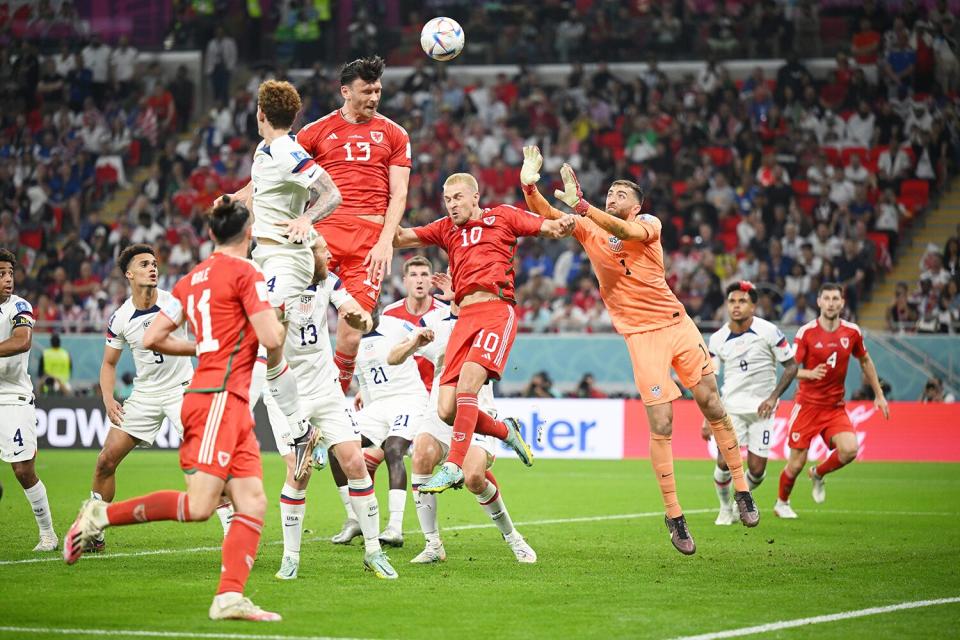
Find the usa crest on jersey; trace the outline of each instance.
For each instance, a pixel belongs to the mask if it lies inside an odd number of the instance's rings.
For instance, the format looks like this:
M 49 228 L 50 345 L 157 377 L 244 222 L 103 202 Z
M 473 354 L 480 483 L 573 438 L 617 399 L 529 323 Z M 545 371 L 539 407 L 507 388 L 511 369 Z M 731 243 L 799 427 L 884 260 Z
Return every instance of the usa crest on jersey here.
M 608 237 L 608 244 L 610 248 L 613 252 L 620 252 L 622 249 L 622 240 L 616 236 L 612 235 Z

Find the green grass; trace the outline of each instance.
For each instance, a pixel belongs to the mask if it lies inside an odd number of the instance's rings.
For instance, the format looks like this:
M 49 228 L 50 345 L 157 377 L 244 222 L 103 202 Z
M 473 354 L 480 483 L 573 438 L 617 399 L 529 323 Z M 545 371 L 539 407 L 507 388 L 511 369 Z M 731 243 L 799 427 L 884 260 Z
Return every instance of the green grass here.
M 509 460 L 495 466 L 510 513 L 539 555 L 538 565 L 521 566 L 492 527 L 446 532 L 447 563 L 437 566 L 414 566 L 407 563 L 422 547 L 412 500 L 406 505 L 406 547 L 390 552 L 401 577 L 397 582 L 381 581 L 362 571 L 362 545 L 345 548 L 321 541 L 339 529 L 344 513 L 326 471 L 315 477 L 309 496 L 300 580 L 283 583 L 272 578 L 281 557 L 278 496 L 283 466 L 276 455 L 265 456 L 266 488 L 271 501 L 261 551 L 247 590 L 257 603 L 285 615 L 280 625 L 213 623 L 205 618 L 220 567 L 218 551 L 112 558 L 108 554 L 219 545 L 220 522 L 193 524 L 160 523 L 109 530 L 107 558 L 85 559 L 71 568 L 59 562 L 0 565 L 0 626 L 152 630 L 250 634 L 310 635 L 418 639 L 452 637 L 541 638 L 675 637 L 916 600 L 960 596 L 960 464 L 857 464 L 830 477 L 826 504 L 813 505 L 805 477 L 798 482 L 793 502 L 802 519 L 783 523 L 771 515 L 780 463 L 771 466 L 766 483 L 756 492 L 763 516 L 758 529 L 713 526 L 715 500 L 710 462 L 678 462 L 679 498 L 689 512 L 688 519 L 699 549 L 694 557 L 683 557 L 670 546 L 661 516 L 523 526 L 541 520 L 658 512 L 662 505 L 648 461 L 587 462 L 541 461 L 530 471 Z M 929 636 L 934 629 L 957 628 L 960 605 L 952 604 L 781 631 L 776 638 L 829 637 Z M 63 534 L 87 494 L 95 453 L 43 451 L 37 468 L 48 489 L 58 532 Z M 32 558 L 37 533 L 30 509 L 7 465 L 0 472 L 5 491 L 0 507 L 0 561 Z M 134 452 L 119 471 L 118 498 L 183 484 L 174 453 Z M 485 516 L 467 492 L 451 492 L 440 497 L 441 525 L 484 524 Z M 382 519 L 386 515 L 385 474 L 378 479 Z M 46 635 L 0 631 L 0 637 L 38 638 Z

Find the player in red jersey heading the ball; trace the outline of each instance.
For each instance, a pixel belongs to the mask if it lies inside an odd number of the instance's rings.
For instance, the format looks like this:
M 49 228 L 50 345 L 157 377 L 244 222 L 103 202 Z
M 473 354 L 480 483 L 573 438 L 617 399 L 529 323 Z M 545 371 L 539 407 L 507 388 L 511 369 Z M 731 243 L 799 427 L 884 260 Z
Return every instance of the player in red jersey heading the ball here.
M 251 375 L 260 343 L 270 350 L 283 345 L 284 329 L 268 301 L 267 287 L 262 272 L 246 258 L 252 235 L 252 216 L 242 203 L 228 199 L 222 199 L 210 216 L 210 231 L 216 250 L 175 285 L 172 298 L 161 310 L 143 337 L 144 348 L 171 355 L 197 355 L 198 365 L 182 405 L 184 439 L 180 448 L 180 466 L 189 477 L 188 492 L 161 491 L 109 505 L 99 500 L 86 501 L 65 539 L 64 556 L 69 565 L 78 560 L 86 544 L 108 527 L 167 520 L 184 522 L 208 520 L 225 490 L 236 510 L 223 544 L 220 584 L 209 611 L 210 619 L 280 620 L 280 615 L 262 610 L 242 594 L 257 554 L 266 506 L 260 452 L 249 407 Z M 188 319 L 197 343 L 174 337 L 173 332 Z
M 576 223 L 570 214 L 555 220 L 548 220 L 509 205 L 482 209 L 479 205 L 479 188 L 476 179 L 466 172 L 449 175 L 443 186 L 443 198 L 448 216 L 421 227 L 398 230 L 395 247 L 439 246 L 447 252 L 456 302 L 460 309 L 459 319 L 448 341 L 438 403 L 439 417 L 454 427 L 448 460 L 433 477 L 419 488 L 420 493 L 437 493 L 463 484 L 462 465 L 475 433 L 493 436 L 506 442 L 527 466 L 532 465 L 532 454 L 521 436 L 517 421 L 510 418 L 499 421 L 478 410 L 477 394 L 489 378 L 499 379 L 503 372 L 517 331 L 512 260 L 516 244 L 522 236 L 539 236 L 557 239 L 571 235 Z
M 844 303 L 841 284 L 825 283 L 819 289 L 817 303 L 821 313 L 817 319 L 801 327 L 795 337 L 795 358 L 801 367 L 797 375 L 800 382 L 795 404 L 789 420 L 788 431 L 789 459 L 780 477 L 779 495 L 773 511 L 778 517 L 791 519 L 798 517 L 788 502 L 797 477 L 804 467 L 811 441 L 819 435 L 832 451 L 826 460 L 809 470 L 813 485 L 814 502 L 821 503 L 825 500 L 824 476 L 841 468 L 854 461 L 858 452 L 858 443 L 855 430 L 844 408 L 845 379 L 850 356 L 857 358 L 875 394 L 874 404 L 888 420 L 889 410 L 874 363 L 867 352 L 859 325 L 840 319 Z
M 408 133 L 401 126 L 377 112 L 381 97 L 381 78 L 385 62 L 377 56 L 355 60 L 345 65 L 340 72 L 342 107 L 303 127 L 297 135 L 297 141 L 332 177 L 342 196 L 342 203 L 330 217 L 316 224 L 316 228 L 325 238 L 332 256 L 330 269 L 337 274 L 349 293 L 368 311 L 373 311 L 379 296 L 382 279 L 390 274 L 394 237 L 405 208 L 411 164 L 411 150 Z M 361 334 L 344 323 L 337 323 L 335 362 L 340 372 L 341 385 L 345 392 L 351 383 Z

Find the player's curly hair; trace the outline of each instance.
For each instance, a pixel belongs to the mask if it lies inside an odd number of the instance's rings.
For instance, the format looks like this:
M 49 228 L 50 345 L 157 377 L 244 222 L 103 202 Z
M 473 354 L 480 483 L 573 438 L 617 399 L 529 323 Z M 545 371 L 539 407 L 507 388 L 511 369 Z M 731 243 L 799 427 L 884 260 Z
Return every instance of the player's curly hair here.
M 737 281 L 732 283 L 726 288 L 725 295 L 727 297 L 734 292 L 739 291 L 746 292 L 752 304 L 757 304 L 758 300 L 758 292 L 755 286 L 751 282 L 743 280 L 745 281 Z
M 216 244 L 221 245 L 232 244 L 240 240 L 243 233 L 251 222 L 250 212 L 244 204 L 238 200 L 233 200 L 228 196 L 224 196 L 216 201 L 216 205 L 210 212 L 208 223 Z
M 368 83 L 373 83 L 380 79 L 385 69 L 385 63 L 384 59 L 377 55 L 364 58 L 359 58 L 342 66 L 340 70 L 340 83 L 342 87 L 350 84 L 355 80 L 359 78 Z
M 151 245 L 143 243 L 137 243 L 129 246 L 122 251 L 118 257 L 117 264 L 122 274 L 125 274 L 131 261 L 136 255 L 147 254 L 157 257 L 155 251 Z
M 279 129 L 286 129 L 292 126 L 302 106 L 301 100 L 297 89 L 288 81 L 266 80 L 260 86 L 258 92 L 258 104 L 272 127 Z
M 0 262 L 6 262 L 10 263 L 11 267 L 16 267 L 17 263 L 15 254 L 9 250 L 5 248 L 0 248 Z

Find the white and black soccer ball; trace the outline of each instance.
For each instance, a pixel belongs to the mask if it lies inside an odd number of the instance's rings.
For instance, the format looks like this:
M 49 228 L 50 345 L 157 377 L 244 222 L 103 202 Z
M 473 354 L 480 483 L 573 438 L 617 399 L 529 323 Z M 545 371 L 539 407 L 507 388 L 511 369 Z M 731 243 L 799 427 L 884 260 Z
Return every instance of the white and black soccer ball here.
M 462 28 L 458 22 L 448 17 L 436 17 L 426 23 L 421 32 L 421 46 L 425 53 L 437 61 L 448 61 L 453 59 L 461 53 L 465 43 L 465 36 Z

